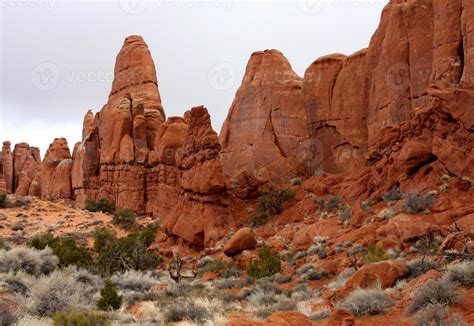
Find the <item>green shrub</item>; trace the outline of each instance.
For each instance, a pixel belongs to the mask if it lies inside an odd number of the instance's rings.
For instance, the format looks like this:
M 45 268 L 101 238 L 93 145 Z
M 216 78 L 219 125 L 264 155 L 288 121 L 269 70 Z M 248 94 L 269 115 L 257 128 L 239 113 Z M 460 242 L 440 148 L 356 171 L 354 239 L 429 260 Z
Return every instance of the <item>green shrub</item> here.
M 56 237 L 50 232 L 35 236 L 30 242 L 28 246 L 41 250 L 47 247 L 51 248 L 54 255 L 58 257 L 60 262 L 60 266 L 75 265 L 79 267 L 89 267 L 92 263 L 92 255 L 86 247 L 77 245 L 75 237 L 70 236 L 66 237 Z
M 113 215 L 112 223 L 121 225 L 127 228 L 128 228 L 132 227 L 135 223 L 136 217 L 135 213 L 130 209 L 124 208 L 119 208 L 117 209 L 116 209 Z
M 219 272 L 221 273 L 230 270 L 233 266 L 230 264 L 222 260 L 214 260 L 216 261 L 211 261 L 207 263 L 202 267 L 202 271 L 207 272 Z
M 377 204 L 375 203 L 377 202 L 372 199 L 366 199 L 368 200 L 364 200 L 360 202 L 360 207 L 364 210 L 366 210 L 375 204 Z
M 368 264 L 381 261 L 390 259 L 389 255 L 383 250 L 383 248 L 377 245 L 370 245 L 367 252 L 363 255 L 363 260 L 364 264 Z
M 233 263 L 229 263 L 222 260 L 214 260 L 208 256 L 206 256 L 199 262 L 198 267 L 201 271 L 206 272 L 214 272 L 219 273 L 220 276 L 225 278 L 234 277 L 240 277 L 241 272 Z
M 140 270 L 152 269 L 162 262 L 162 258 L 153 252 L 147 250 L 154 241 L 156 226 L 149 226 L 144 230 L 132 233 L 125 237 L 117 238 L 113 231 L 103 228 L 96 229 L 93 234 L 94 240 L 94 249 L 97 254 L 95 267 L 104 275 L 111 275 L 117 272 L 121 272 L 129 269 Z
M 280 257 L 277 252 L 265 243 L 263 243 L 258 249 L 258 259 L 252 260 L 248 266 L 247 271 L 249 277 L 256 278 L 268 277 L 273 275 L 279 273 L 281 269 L 281 264 Z
M 427 235 L 422 237 L 416 241 L 415 246 L 420 252 L 425 253 L 435 253 L 438 251 L 439 247 L 443 241 L 443 237 L 437 236 Z
M 98 308 L 105 311 L 110 310 L 115 310 L 119 309 L 122 303 L 122 296 L 119 296 L 117 290 L 110 279 L 106 279 L 103 287 L 100 292 L 101 296 L 97 303 Z
M 53 326 L 105 326 L 110 325 L 109 317 L 108 314 L 101 312 L 81 312 L 77 310 L 73 310 L 69 312 L 57 312 L 54 317 L 53 322 Z
M 112 214 L 113 213 L 115 209 L 114 204 L 105 198 L 102 198 L 97 201 L 90 199 L 86 200 L 85 203 L 85 209 L 91 212 L 100 212 Z
M 283 204 L 287 201 L 293 199 L 295 194 L 293 190 L 289 188 L 280 191 L 272 190 L 261 194 L 258 199 L 256 211 L 250 215 L 249 220 L 250 226 L 254 227 L 259 226 L 263 224 L 270 218 L 277 214 L 280 214 L 283 208 Z
M 0 194 L 0 208 L 7 208 L 8 204 L 7 202 L 7 198 L 6 194 Z

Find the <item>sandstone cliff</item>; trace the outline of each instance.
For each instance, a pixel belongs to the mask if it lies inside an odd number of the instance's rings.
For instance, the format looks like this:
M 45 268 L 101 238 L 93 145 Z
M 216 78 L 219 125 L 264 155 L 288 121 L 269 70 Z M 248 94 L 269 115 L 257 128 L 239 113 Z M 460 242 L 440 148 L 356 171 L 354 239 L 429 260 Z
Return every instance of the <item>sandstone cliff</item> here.
M 280 180 L 294 177 L 305 173 L 299 151 L 308 138 L 307 123 L 302 97 L 302 79 L 294 73 L 289 62 L 280 51 L 273 50 L 268 50 L 253 53 L 247 65 L 246 71 L 241 85 L 237 92 L 220 134 L 220 141 L 223 147 L 222 164 L 225 173 L 229 178 L 236 179 L 243 174 L 263 180 Z
M 303 95 L 310 125 L 310 145 L 317 149 L 317 154 L 312 157 L 310 173 L 314 174 L 321 171 L 334 172 L 355 171 L 363 165 L 367 154 L 371 152 L 381 136 L 391 132 L 392 127 L 411 119 L 417 110 L 430 104 L 438 97 L 428 90 L 435 88 L 440 89 L 469 88 L 473 86 L 469 81 L 473 63 L 468 59 L 472 48 L 471 32 L 472 24 L 469 19 L 473 4 L 468 1 L 439 1 L 426 0 L 424 1 L 391 1 L 384 9 L 379 27 L 371 39 L 368 49 L 360 51 L 348 57 L 337 55 L 326 56 L 315 61 L 306 71 L 303 83 Z

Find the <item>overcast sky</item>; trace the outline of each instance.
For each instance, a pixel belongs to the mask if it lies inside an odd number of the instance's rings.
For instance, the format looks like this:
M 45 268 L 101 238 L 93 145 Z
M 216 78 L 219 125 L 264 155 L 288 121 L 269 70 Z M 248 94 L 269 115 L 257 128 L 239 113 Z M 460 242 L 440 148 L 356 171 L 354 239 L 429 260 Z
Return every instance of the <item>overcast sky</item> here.
M 246 64 L 252 52 L 272 48 L 282 51 L 300 77 L 315 58 L 337 52 L 349 54 L 366 47 L 379 22 L 381 11 L 387 0 L 337 0 L 261 1 L 209 0 L 205 1 L 181 0 L 66 1 L 58 0 L 2 0 L 1 13 L 1 81 L 0 140 L 9 140 L 13 143 L 24 142 L 40 147 L 42 155 L 55 137 L 67 137 L 71 151 L 75 142 L 80 141 L 83 117 L 87 110 L 99 111 L 107 101 L 112 81 L 115 58 L 126 36 L 134 34 L 142 35 L 150 48 L 156 66 L 160 93 L 167 116 L 181 115 L 193 106 L 204 105 L 210 112 L 214 129 L 219 131 L 242 79 Z

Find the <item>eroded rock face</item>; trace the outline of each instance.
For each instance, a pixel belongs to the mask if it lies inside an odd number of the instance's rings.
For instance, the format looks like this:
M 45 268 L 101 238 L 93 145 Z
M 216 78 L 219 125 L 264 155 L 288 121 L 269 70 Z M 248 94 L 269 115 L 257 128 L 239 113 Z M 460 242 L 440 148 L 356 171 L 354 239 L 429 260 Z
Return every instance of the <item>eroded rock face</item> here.
M 366 124 L 367 112 L 366 100 L 364 96 L 365 62 L 366 51 L 362 50 L 348 57 L 338 54 L 326 56 L 317 60 L 306 70 L 303 82 L 303 94 L 308 120 L 310 137 L 307 149 L 309 154 L 305 164 L 311 176 L 326 172 L 336 173 L 356 170 L 362 166 L 367 150 L 367 128 Z
M 48 148 L 41 166 L 41 198 L 44 199 L 52 200 L 64 198 L 68 199 L 73 197 L 71 182 L 71 172 L 73 163 L 66 138 L 56 138 Z
M 3 141 L 2 152 L 2 175 L 5 185 L 5 190 L 10 193 L 13 192 L 13 156 L 11 150 L 11 144 L 9 141 L 5 141 L 4 143 Z
M 114 79 L 109 97 L 108 107 L 113 108 L 122 102 L 123 97 L 138 98 L 142 99 L 143 105 L 146 112 L 142 112 L 142 114 L 152 115 L 156 113 L 162 123 L 165 117 L 158 88 L 157 76 L 154 63 L 147 45 L 141 36 L 133 35 L 126 38 L 122 48 L 117 56 L 114 71 Z M 156 132 L 156 126 L 152 123 L 148 125 L 150 131 L 154 129 Z
M 164 122 L 165 117 L 158 89 L 155 67 L 148 47 L 140 36 L 131 36 L 126 38 L 124 44 L 117 57 L 112 88 L 108 102 L 98 114 L 94 115 L 89 111 L 84 118 L 82 142 L 75 147 L 72 177 L 72 183 L 77 202 L 82 205 L 87 198 L 96 199 L 104 197 L 115 203 L 119 207 L 124 207 L 132 209 L 141 214 L 147 212 L 147 197 L 146 192 L 148 167 L 157 165 L 155 150 L 155 140 L 159 127 Z
M 287 59 L 277 50 L 267 50 L 253 53 L 247 65 L 246 71 L 241 85 L 237 92 L 220 134 L 220 142 L 223 148 L 222 157 L 222 165 L 225 175 L 233 179 L 238 179 L 242 174 L 264 180 L 277 180 L 294 177 L 304 172 L 301 156 L 303 156 L 304 142 L 308 139 L 307 122 L 302 99 L 302 79 L 294 73 Z
M 309 123 L 311 152 L 309 173 L 314 175 L 322 172 L 345 172 L 359 170 L 375 149 L 384 150 L 388 147 L 387 139 L 395 137 L 397 126 L 412 119 L 415 112 L 421 108 L 435 104 L 445 97 L 450 95 L 451 108 L 457 100 L 452 97 L 469 97 L 468 93 L 460 94 L 454 88 L 472 88 L 474 60 L 470 60 L 473 52 L 471 15 L 474 10 L 471 1 L 426 0 L 422 1 L 397 1 L 393 0 L 384 8 L 379 26 L 372 38 L 368 48 L 348 57 L 338 54 L 323 57 L 315 61 L 306 71 L 303 83 L 303 95 Z M 451 90 L 442 94 L 435 94 L 437 89 Z
M 146 209 L 147 213 L 157 216 L 165 216 L 173 210 L 178 201 L 181 172 L 178 166 L 178 152 L 184 145 L 186 141 L 188 128 L 188 124 L 185 119 L 178 117 L 169 117 L 158 129 L 155 139 L 154 151 L 150 152 L 148 158 L 150 166 L 147 170 L 146 179 L 147 198 L 150 198 L 146 203 Z
M 184 118 L 172 117 L 165 121 L 157 86 L 155 69 L 148 49 L 141 38 L 131 37 L 125 40 L 125 44 L 117 57 L 114 82 L 109 100 L 102 110 L 94 116 L 91 111 L 86 114 L 83 125 L 83 140 L 74 147 L 72 169 L 72 185 L 77 203 L 82 206 L 86 199 L 98 199 L 105 197 L 119 207 L 129 208 L 140 214 L 149 214 L 162 218 L 164 226 L 170 235 L 177 236 L 194 245 L 201 247 L 211 245 L 221 238 L 230 228 L 235 226 L 235 211 L 242 210 L 226 192 L 226 179 L 223 173 L 220 160 L 221 148 L 217 134 L 212 130 L 209 115 L 204 107 L 196 107 L 186 113 Z
M 166 217 L 165 228 L 171 233 L 199 247 L 211 246 L 236 225 L 236 217 L 242 210 L 232 197 L 227 195 L 225 179 L 220 160 L 221 147 L 217 135 L 211 126 L 210 117 L 206 109 L 202 106 L 193 108 L 185 114 L 189 124 L 186 139 L 184 144 L 177 154 L 178 165 L 181 171 L 179 194 L 177 203 L 170 215 Z
M 20 143 L 15 145 L 13 152 L 14 171 L 13 178 L 13 186 L 15 194 L 22 196 L 28 195 L 30 192 L 30 187 L 40 169 L 40 158 L 39 149 L 35 147 L 31 147 L 26 143 Z M 35 182 L 32 187 L 36 188 L 31 190 L 32 194 L 38 194 L 38 186 Z

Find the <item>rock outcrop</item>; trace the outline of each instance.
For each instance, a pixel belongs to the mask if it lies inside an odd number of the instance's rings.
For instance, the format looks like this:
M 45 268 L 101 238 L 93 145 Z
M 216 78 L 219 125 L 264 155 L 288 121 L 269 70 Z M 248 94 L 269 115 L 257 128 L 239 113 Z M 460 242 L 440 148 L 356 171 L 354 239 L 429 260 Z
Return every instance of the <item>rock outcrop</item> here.
M 293 178 L 304 173 L 303 159 L 305 146 L 305 142 L 308 138 L 307 123 L 302 97 L 302 79 L 292 69 L 290 64 L 280 51 L 273 50 L 268 50 L 253 53 L 247 65 L 246 71 L 241 85 L 237 92 L 221 131 L 220 136 L 220 142 L 223 148 L 222 159 L 222 165 L 225 175 L 230 178 L 236 180 L 244 174 L 265 181 Z
M 169 232 L 197 246 L 212 246 L 232 228 L 236 226 L 236 218 L 242 210 L 232 197 L 226 193 L 226 184 L 220 160 L 221 147 L 217 135 L 211 126 L 210 117 L 206 109 L 202 106 L 193 108 L 185 114 L 189 125 L 185 142 L 183 146 L 178 152 L 178 166 L 181 171 L 179 195 L 177 204 L 172 212 L 166 219 L 165 226 Z
M 73 163 L 66 138 L 56 138 L 50 145 L 42 162 L 41 171 L 41 198 L 49 200 L 64 199 L 73 198 L 71 182 L 71 171 Z
M 306 71 L 303 83 L 303 95 L 310 128 L 310 144 L 313 148 L 309 171 L 312 175 L 324 172 L 345 172 L 358 170 L 364 165 L 367 156 L 377 149 L 385 149 L 388 144 L 379 140 L 394 134 L 398 125 L 411 120 L 416 111 L 439 101 L 440 94 L 434 94 L 433 89 L 437 89 L 472 88 L 472 68 L 472 24 L 469 20 L 474 5 L 467 1 L 446 1 L 442 0 L 406 1 L 392 0 L 383 11 L 380 24 L 372 38 L 368 48 L 347 57 L 337 54 L 323 57 L 315 61 Z M 463 97 L 470 97 L 469 92 L 463 92 Z
M 1 159 L 2 167 L 2 177 L 4 185 L 4 188 L 6 192 L 11 193 L 13 192 L 13 156 L 11 150 L 11 143 L 8 141 L 4 141 L 6 142 L 3 142 L 2 150 L 1 155 L 2 153 L 2 161 Z
M 307 150 L 309 154 L 306 159 L 306 166 L 310 175 L 316 175 L 325 172 L 335 173 L 356 170 L 362 166 L 367 150 L 367 127 L 366 123 L 367 113 L 364 92 L 364 66 L 366 49 L 347 57 L 340 54 L 329 55 L 316 60 L 306 71 L 303 82 L 303 95 L 309 127 L 309 137 Z
M 117 57 L 115 66 L 114 79 L 108 102 L 99 113 L 94 116 L 91 111 L 86 114 L 83 125 L 83 138 L 81 143 L 75 146 L 73 161 L 72 184 L 77 201 L 82 205 L 87 198 L 96 199 L 104 197 L 112 201 L 119 207 L 127 207 L 141 214 L 146 213 L 146 180 L 148 161 L 149 156 L 154 159 L 155 139 L 159 126 L 164 122 L 165 117 L 157 85 L 157 80 L 155 68 L 150 52 L 146 44 L 140 36 L 131 36 L 126 38 L 124 44 Z
M 251 249 L 255 248 L 257 241 L 253 232 L 251 228 L 246 227 L 238 230 L 225 244 L 223 249 L 224 253 L 228 256 L 232 256 L 236 255 L 240 253 L 244 250 Z
M 140 37 L 128 37 L 117 58 L 114 82 L 109 100 L 102 110 L 94 116 L 90 111 L 86 114 L 83 124 L 83 140 L 74 147 L 72 169 L 72 188 L 78 205 L 83 205 L 86 199 L 98 199 L 105 197 L 119 207 L 129 208 L 140 214 L 149 214 L 163 219 L 163 224 L 170 235 L 177 236 L 196 246 L 209 246 L 216 242 L 235 224 L 234 200 L 227 193 L 226 179 L 223 173 L 220 160 L 221 148 L 217 134 L 212 130 L 209 115 L 204 107 L 196 107 L 186 113 L 184 118 L 172 117 L 165 121 L 157 86 L 155 69 L 148 48 Z
M 30 195 L 35 196 L 40 196 L 40 186 L 38 178 L 41 167 L 41 161 L 39 149 L 36 147 L 31 147 L 26 143 L 20 143 L 15 145 L 12 153 L 10 142 L 7 141 L 3 143 L 1 155 L 0 192 L 13 193 L 22 196 Z

